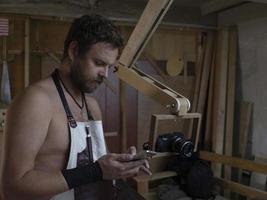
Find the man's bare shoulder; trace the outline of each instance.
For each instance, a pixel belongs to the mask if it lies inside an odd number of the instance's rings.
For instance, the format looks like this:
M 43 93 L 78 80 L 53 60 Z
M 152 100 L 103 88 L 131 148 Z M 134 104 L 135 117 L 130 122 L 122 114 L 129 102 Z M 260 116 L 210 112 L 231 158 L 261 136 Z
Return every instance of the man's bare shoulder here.
M 55 97 L 55 88 L 51 79 L 52 78 L 47 78 L 42 80 L 41 80 L 29 86 L 14 99 L 10 107 L 10 110 L 15 109 L 27 108 L 29 110 L 36 109 L 34 110 L 41 109 L 46 109 L 52 106 L 54 95 Z M 40 108 L 37 107 L 41 106 L 40 107 Z
M 93 116 L 95 120 L 101 120 L 102 118 L 101 110 L 98 102 L 95 98 L 90 95 L 85 95 L 87 104 L 89 108 L 89 109 Z

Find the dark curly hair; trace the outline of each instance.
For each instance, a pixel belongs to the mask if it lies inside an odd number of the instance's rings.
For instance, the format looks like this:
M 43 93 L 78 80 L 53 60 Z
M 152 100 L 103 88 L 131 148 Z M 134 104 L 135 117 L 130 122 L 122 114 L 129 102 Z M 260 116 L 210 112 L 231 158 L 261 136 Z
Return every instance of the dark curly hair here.
M 64 43 L 64 51 L 62 60 L 68 57 L 68 50 L 69 46 L 72 41 L 78 41 L 78 54 L 81 56 L 85 54 L 89 50 L 91 46 L 99 42 L 104 42 L 109 43 L 115 48 L 121 48 L 123 45 L 123 40 L 118 30 L 111 21 L 104 17 L 96 14 L 86 15 L 76 19 L 72 24 L 69 31 Z

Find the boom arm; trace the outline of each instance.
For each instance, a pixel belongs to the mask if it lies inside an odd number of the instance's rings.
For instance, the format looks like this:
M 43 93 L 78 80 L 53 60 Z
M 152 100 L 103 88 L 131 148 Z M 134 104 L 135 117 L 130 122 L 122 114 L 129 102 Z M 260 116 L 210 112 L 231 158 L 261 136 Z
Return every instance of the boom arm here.
M 148 96 L 157 101 L 169 110 L 170 113 L 175 114 L 180 116 L 185 115 L 190 108 L 190 104 L 189 100 L 175 91 L 169 88 L 160 82 L 151 77 L 135 67 L 135 63 L 148 41 L 151 37 L 155 30 L 158 26 L 171 4 L 173 0 L 149 0 L 149 1 L 142 15 L 129 39 L 120 57 L 116 72 L 118 77 L 122 80 L 143 93 Z

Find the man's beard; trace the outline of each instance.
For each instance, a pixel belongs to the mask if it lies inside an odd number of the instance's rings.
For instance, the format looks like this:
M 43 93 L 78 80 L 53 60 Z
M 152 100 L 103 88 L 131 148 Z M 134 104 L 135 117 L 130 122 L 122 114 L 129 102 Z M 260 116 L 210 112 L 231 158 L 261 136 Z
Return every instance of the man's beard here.
M 81 68 L 81 64 L 79 62 L 75 61 L 70 65 L 70 75 L 71 79 L 76 87 L 80 90 L 85 93 L 90 93 L 94 92 L 97 88 L 102 82 L 102 80 L 101 78 L 89 80 L 84 77 L 84 73 L 83 75 Z

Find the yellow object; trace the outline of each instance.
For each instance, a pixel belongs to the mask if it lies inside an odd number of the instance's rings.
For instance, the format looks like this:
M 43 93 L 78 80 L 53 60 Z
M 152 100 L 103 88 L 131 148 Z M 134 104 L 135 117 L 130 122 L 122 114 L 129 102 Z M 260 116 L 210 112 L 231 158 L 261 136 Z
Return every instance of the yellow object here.
M 176 76 L 180 74 L 183 69 L 184 65 L 184 61 L 179 55 L 175 54 L 173 54 L 169 59 L 167 62 L 166 70 L 168 74 L 168 75 L 172 76 Z

